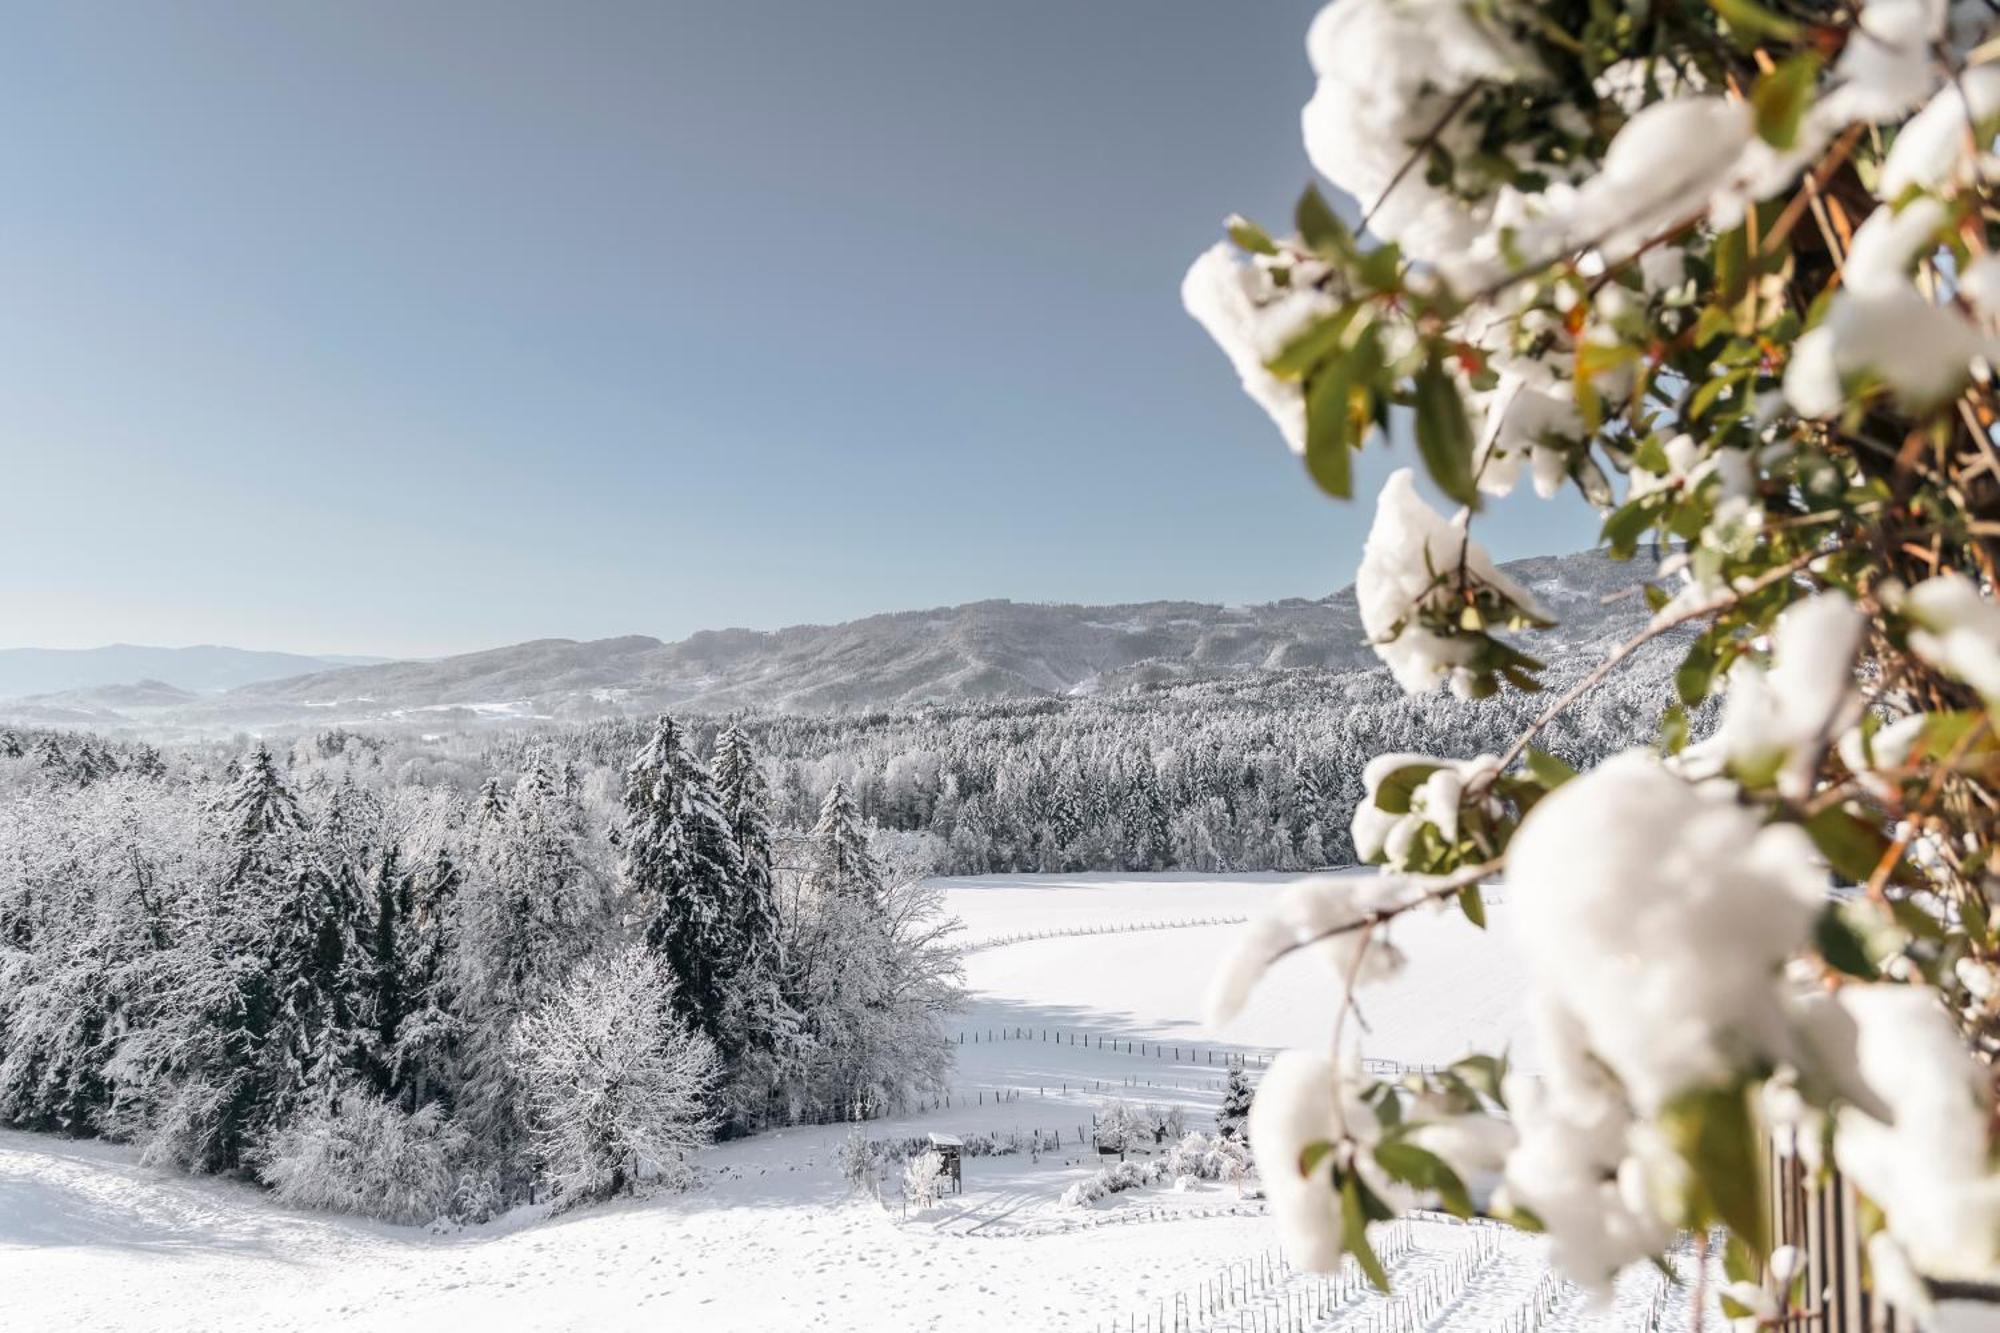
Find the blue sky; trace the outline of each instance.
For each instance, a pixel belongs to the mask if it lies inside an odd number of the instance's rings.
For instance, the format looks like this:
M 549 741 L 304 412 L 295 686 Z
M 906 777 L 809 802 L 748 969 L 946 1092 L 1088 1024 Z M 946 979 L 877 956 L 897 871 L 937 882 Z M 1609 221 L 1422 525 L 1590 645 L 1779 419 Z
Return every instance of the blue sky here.
M 62 3 L 9 6 L 0 84 L 0 646 L 218 642 L 309 651 L 431 655 L 523 640 L 813 622 L 987 597 L 1094 602 L 1170 597 L 1233 602 L 1320 595 L 1350 581 L 1370 512 L 1322 500 L 1177 301 L 1179 274 L 1235 208 L 1280 223 L 1308 176 L 1296 119 L 1311 84 L 1301 46 L 1312 4 L 1213 0 L 803 3 Z M 1587 511 L 1530 502 L 1502 505 L 1483 528 L 1502 556 L 1582 548 L 1595 534 Z M 1400 460 L 1378 452 L 1363 482 Z

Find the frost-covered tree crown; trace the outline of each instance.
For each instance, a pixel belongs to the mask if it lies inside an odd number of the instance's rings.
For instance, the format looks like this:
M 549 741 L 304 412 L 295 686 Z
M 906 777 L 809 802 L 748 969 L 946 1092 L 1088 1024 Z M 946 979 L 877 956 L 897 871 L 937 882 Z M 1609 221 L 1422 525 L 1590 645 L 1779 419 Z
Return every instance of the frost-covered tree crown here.
M 1385 875 L 1301 885 L 1250 931 L 1216 986 L 1226 1011 L 1274 957 L 1309 946 L 1332 963 L 1343 1011 L 1357 987 L 1393 967 L 1396 917 L 1451 900 L 1483 925 L 1480 886 L 1504 870 L 1531 977 L 1537 1078 L 1483 1057 L 1401 1089 L 1368 1080 L 1342 1058 L 1288 1054 L 1265 1077 L 1249 1120 L 1290 1245 L 1313 1264 L 1367 1250 L 1366 1225 L 1423 1195 L 1461 1207 L 1471 1172 L 1504 1171 L 1495 1210 L 1547 1231 L 1571 1275 L 1601 1285 L 1687 1228 L 1730 1229 L 1733 1312 L 1781 1316 L 1794 1293 L 1772 1277 L 1760 1158 L 1769 1143 L 1842 1168 L 1869 1201 L 1871 1282 L 1920 1315 L 1930 1281 L 2000 1278 L 1992 1062 L 2000 1043 L 2000 947 L 1990 863 L 2000 799 L 1991 709 L 2000 699 L 2000 466 L 1992 369 L 2000 320 L 2000 215 L 1988 197 L 2000 111 L 2000 11 L 1946 0 L 1682 0 L 1644 5 L 1560 0 L 1334 0 L 1306 34 L 1317 87 L 1301 118 L 1313 167 L 1356 204 L 1357 227 L 1309 188 L 1286 235 L 1239 217 L 1187 273 L 1182 297 L 1324 491 L 1351 497 L 1353 451 L 1406 426 L 1429 479 L 1460 511 L 1436 513 L 1404 470 L 1383 488 L 1356 584 L 1364 627 L 1402 688 L 1479 698 L 1543 688 L 1533 640 L 1549 616 L 1476 542 L 1481 503 L 1528 480 L 1541 497 L 1596 506 L 1613 554 L 1639 557 L 1652 623 L 1557 697 L 1503 753 L 1464 761 L 1386 754 L 1369 766 L 1353 842 Z M 1655 745 L 1580 772 L 1533 745 L 1544 727 L 1669 629 L 1689 643 Z M 1721 696 L 1716 734 L 1690 747 L 1688 712 Z

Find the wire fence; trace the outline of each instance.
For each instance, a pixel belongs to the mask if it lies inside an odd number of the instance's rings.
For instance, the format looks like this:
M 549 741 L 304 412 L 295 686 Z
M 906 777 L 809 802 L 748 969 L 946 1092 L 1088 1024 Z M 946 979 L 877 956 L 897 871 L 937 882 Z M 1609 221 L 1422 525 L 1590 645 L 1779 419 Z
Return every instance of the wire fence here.
M 1054 927 L 1041 930 L 1016 932 L 976 939 L 961 946 L 964 953 L 973 953 L 1017 943 L 1059 938 L 1067 938 L 1212 926 L 1245 924 L 1249 919 L 1248 915 L 1236 914 L 1085 926 Z
M 1202 1046 L 1184 1042 L 1166 1042 L 1084 1030 L 1022 1025 L 960 1029 L 953 1042 L 960 1046 L 1022 1041 L 1035 1041 L 1149 1058 L 1227 1069 L 1267 1068 L 1270 1057 L 1267 1053 Z

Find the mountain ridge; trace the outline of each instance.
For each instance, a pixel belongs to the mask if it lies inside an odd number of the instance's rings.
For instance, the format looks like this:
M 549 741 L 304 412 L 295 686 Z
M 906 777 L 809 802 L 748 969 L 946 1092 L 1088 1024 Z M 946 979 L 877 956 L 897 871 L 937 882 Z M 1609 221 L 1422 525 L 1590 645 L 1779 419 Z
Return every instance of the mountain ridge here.
M 714 713 L 745 709 L 806 712 L 1103 692 L 1230 673 L 1307 668 L 1342 672 L 1375 668 L 1351 585 L 1329 596 L 1236 606 L 1178 600 L 1102 605 L 986 599 L 959 605 L 880 613 L 851 621 L 766 630 L 704 629 L 672 643 L 641 634 L 590 640 L 546 638 L 437 659 L 337 667 L 239 685 L 223 693 L 127 715 L 132 722 L 165 721 L 202 728 L 344 722 L 581 719 L 670 709 Z M 1647 610 L 1635 593 L 1644 569 L 1592 552 L 1512 561 L 1504 568 L 1542 597 L 1563 625 L 1526 643 L 1529 652 L 1589 650 L 1642 624 Z M 48 702 L 127 714 L 102 695 Z

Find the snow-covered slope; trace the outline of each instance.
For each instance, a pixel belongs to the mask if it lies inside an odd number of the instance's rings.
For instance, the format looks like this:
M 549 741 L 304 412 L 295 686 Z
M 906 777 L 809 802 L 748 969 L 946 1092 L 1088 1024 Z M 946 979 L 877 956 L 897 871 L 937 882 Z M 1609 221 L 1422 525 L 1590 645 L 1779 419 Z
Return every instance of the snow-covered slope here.
M 1661 1289 L 1651 1273 L 1635 1273 L 1610 1313 L 1591 1314 L 1576 1293 L 1547 1285 L 1539 1241 L 1505 1231 L 1419 1221 L 1380 1236 L 1403 1313 L 1352 1281 L 1287 1273 L 1260 1202 L 1224 1185 L 1134 1190 L 1081 1209 L 1058 1201 L 1063 1189 L 1099 1168 L 1085 1137 L 1091 1110 L 1109 1096 L 1181 1106 L 1199 1126 L 1217 1102 L 1221 1055 L 1259 1057 L 1276 1042 L 1323 1039 L 1328 977 L 1310 957 L 1284 963 L 1240 1022 L 1214 1034 L 1199 1019 L 1206 980 L 1230 926 L 1195 923 L 1252 912 L 1284 882 L 1280 876 L 1014 876 L 945 882 L 950 905 L 967 923 L 973 1003 L 954 1025 L 960 1066 L 946 1104 L 863 1129 L 871 1137 L 1042 1131 L 1062 1146 L 1031 1154 L 966 1159 L 964 1193 L 916 1216 L 850 1194 L 833 1165 L 847 1126 L 790 1129 L 705 1151 L 695 1193 L 619 1202 L 547 1220 L 532 1211 L 449 1235 L 278 1208 L 249 1185 L 164 1174 L 138 1165 L 130 1149 L 0 1131 L 0 1329 L 591 1330 L 1042 1330 L 1161 1327 L 1178 1309 L 1184 1328 L 1495 1329 L 1538 1302 L 1552 1302 L 1545 1329 L 1641 1328 Z M 1408 924 L 1409 973 L 1366 997 L 1370 1056 L 1427 1062 L 1509 1030 L 1513 985 L 1501 903 L 1490 935 L 1443 915 Z M 1685 1296 L 1675 1297 L 1660 1328 L 1684 1328 Z

